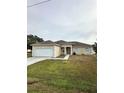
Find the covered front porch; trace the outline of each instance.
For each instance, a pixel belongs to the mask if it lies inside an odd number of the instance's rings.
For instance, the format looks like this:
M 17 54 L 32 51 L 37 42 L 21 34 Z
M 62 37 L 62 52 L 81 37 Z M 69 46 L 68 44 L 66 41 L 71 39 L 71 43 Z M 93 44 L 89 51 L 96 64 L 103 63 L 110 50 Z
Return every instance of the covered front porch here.
M 72 55 L 72 45 L 65 45 L 64 47 L 64 44 L 61 48 L 61 55 Z

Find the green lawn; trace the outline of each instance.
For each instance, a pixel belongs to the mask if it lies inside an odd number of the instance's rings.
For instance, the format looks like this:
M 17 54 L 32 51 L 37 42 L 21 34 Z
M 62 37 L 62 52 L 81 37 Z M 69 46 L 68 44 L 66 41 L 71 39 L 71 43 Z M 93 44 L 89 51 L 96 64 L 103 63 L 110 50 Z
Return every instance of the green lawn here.
M 71 56 L 69 59 L 69 61 L 51 60 L 46 60 L 42 62 L 41 62 L 28 66 L 27 70 L 28 80 L 28 93 L 96 93 L 96 86 L 97 75 L 96 68 L 97 68 L 96 63 L 96 57 L 94 56 L 89 56 L 81 55 L 83 56 L 78 56 L 74 55 L 76 56 Z

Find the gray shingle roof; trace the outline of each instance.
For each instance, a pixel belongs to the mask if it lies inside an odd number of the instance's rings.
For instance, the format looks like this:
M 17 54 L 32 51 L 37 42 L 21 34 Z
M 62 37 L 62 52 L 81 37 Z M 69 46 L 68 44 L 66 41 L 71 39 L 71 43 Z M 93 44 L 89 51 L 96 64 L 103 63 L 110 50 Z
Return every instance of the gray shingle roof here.
M 49 41 L 40 42 L 33 44 L 32 43 L 32 47 L 34 45 L 58 45 L 56 46 L 60 45 L 50 40 L 47 40 Z
M 63 40 L 61 40 L 54 42 L 50 40 L 46 41 L 33 44 L 31 45 L 59 45 L 57 46 L 64 45 L 71 45 L 77 47 L 93 47 L 91 45 L 79 42 L 75 41 L 68 42 Z
M 92 45 L 86 44 L 81 42 L 73 41 L 68 43 L 71 43 L 73 46 L 78 47 L 78 46 L 81 47 L 92 47 Z
M 66 41 L 60 40 L 55 42 L 55 43 L 62 45 L 70 45 L 70 43 Z

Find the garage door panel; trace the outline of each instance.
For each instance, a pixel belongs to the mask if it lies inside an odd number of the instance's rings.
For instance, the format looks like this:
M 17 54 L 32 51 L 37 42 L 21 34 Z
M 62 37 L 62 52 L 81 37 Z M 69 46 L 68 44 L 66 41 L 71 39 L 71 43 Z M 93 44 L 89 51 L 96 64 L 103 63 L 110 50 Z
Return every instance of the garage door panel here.
M 34 56 L 44 56 L 53 57 L 53 48 L 39 48 L 38 50 L 38 48 L 34 50 Z

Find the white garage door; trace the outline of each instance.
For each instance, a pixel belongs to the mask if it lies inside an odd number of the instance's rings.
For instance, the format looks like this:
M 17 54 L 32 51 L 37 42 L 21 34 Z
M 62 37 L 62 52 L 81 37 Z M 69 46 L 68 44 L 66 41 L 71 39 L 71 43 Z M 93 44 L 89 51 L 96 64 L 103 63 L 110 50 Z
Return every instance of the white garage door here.
M 42 56 L 53 57 L 53 48 L 36 48 L 38 49 L 34 49 L 33 54 L 33 56 Z

